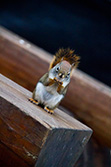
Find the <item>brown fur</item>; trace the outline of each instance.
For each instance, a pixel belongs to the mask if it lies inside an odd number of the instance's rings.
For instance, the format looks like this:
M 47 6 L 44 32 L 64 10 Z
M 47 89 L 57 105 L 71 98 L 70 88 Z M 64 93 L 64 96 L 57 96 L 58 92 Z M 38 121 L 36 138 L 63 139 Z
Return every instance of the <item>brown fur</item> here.
M 63 88 L 62 85 L 59 84 L 57 91 L 59 94 L 62 88 Z
M 56 82 L 54 80 L 50 79 L 48 83 L 44 85 L 46 86 L 50 86 L 54 84 Z
M 76 68 L 78 66 L 80 57 L 75 54 L 74 55 L 74 50 L 69 49 L 71 48 L 64 49 L 62 48 L 58 50 L 58 53 L 57 51 L 51 63 L 50 64 L 49 70 L 52 68 L 61 61 L 64 60 L 68 61 L 72 66 L 72 68 Z

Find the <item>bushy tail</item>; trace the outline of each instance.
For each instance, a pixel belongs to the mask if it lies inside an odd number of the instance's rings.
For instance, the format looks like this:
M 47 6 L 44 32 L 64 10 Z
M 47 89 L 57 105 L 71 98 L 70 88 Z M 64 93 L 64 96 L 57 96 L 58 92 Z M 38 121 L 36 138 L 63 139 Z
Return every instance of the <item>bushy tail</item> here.
M 66 60 L 67 61 L 74 67 L 72 68 L 76 68 L 77 67 L 79 63 L 80 57 L 75 54 L 74 55 L 74 50 L 69 49 L 71 48 L 64 49 L 62 48 L 58 50 L 55 55 L 51 63 L 50 62 L 49 70 L 52 68 L 62 60 Z

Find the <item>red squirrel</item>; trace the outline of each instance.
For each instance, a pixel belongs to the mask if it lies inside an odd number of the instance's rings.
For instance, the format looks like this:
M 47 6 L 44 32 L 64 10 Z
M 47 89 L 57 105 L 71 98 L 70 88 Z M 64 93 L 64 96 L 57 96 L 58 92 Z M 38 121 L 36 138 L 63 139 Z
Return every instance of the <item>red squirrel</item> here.
M 59 49 L 57 53 L 55 55 L 49 67 L 49 71 L 42 76 L 38 82 L 33 92 L 32 98 L 29 98 L 29 100 L 33 103 L 37 105 L 41 104 L 44 106 L 44 110 L 51 114 L 55 112 L 53 111 L 59 104 L 64 97 L 67 91 L 68 86 L 70 82 L 71 74 L 73 69 L 77 67 L 79 62 L 80 57 L 75 54 L 74 52 L 75 51 L 68 48 L 69 49 L 65 49 L 61 48 L 63 49 Z

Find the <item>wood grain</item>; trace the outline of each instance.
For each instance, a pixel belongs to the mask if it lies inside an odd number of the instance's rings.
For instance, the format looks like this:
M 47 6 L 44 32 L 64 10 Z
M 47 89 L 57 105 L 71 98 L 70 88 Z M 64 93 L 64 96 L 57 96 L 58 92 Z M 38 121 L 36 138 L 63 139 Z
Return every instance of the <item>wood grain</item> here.
M 101 83 L 93 78 L 78 70 L 76 70 L 73 74 L 71 82 L 66 96 L 61 105 L 68 109 L 72 112 L 82 121 L 93 129 L 94 133 L 95 136 L 99 143 L 102 143 L 103 145 L 111 147 L 111 89 L 107 86 L 105 84 Z M 31 91 L 33 91 L 34 88 L 37 82 L 42 75 L 47 72 L 49 64 L 52 58 L 50 54 L 43 50 L 33 45 L 25 40 L 2 28 L 0 28 L 0 70 L 2 74 L 8 77 L 19 84 Z
M 23 159 L 22 159 L 17 155 L 10 149 L 4 145 L 4 144 L 0 142 L 0 167 L 16 167 L 14 166 L 18 167 L 22 166 L 20 167 L 29 167 L 29 165 L 25 162 L 24 161 Z
M 21 158 L 28 164 L 31 166 L 37 161 L 36 167 L 41 167 L 39 166 L 49 167 L 49 166 L 53 167 L 55 162 L 55 166 L 61 167 L 67 164 L 67 167 L 70 167 L 74 165 L 90 137 L 92 132 L 90 128 L 87 127 L 65 113 L 58 109 L 56 110 L 54 115 L 49 114 L 39 107 L 29 102 L 27 98 L 31 97 L 32 93 L 15 83 L 1 75 L 0 76 L 0 141 Z

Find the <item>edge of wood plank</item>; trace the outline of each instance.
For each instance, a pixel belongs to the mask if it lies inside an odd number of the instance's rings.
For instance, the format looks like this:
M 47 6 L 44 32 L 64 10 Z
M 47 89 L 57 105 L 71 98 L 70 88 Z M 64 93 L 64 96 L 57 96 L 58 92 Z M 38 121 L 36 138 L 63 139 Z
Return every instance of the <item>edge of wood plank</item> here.
M 60 119 L 61 122 L 63 122 L 63 124 L 61 128 L 66 128 L 66 127 L 70 129 L 70 128 L 73 129 L 73 128 L 81 130 L 87 130 L 92 132 L 92 130 L 88 127 L 77 120 L 68 115 L 59 109 L 56 109 L 54 114 L 52 115 L 46 112 L 41 108 L 29 102 L 28 99 L 29 98 L 32 96 L 32 93 L 16 83 L 11 80 L 0 74 L 0 84 L 3 89 L 7 88 L 6 89 L 5 95 L 4 93 L 1 89 L 1 96 L 5 96 L 6 92 L 7 92 L 6 98 L 6 100 L 15 105 L 23 111 L 27 115 L 29 115 L 35 119 L 39 120 L 45 126 L 50 129 L 50 127 L 57 128 L 58 128 L 58 124 L 60 129 L 61 124 L 60 126 L 58 119 Z M 55 123 L 55 118 L 58 121 L 56 122 Z M 11 95 L 9 96 L 7 96 L 9 93 Z M 12 96 L 14 98 L 10 98 Z M 17 94 L 18 96 L 18 97 L 16 96 Z M 14 101 L 13 99 L 14 99 L 16 100 Z M 49 121 L 49 122 L 47 121 L 48 119 Z M 50 125 L 49 123 L 50 121 Z

